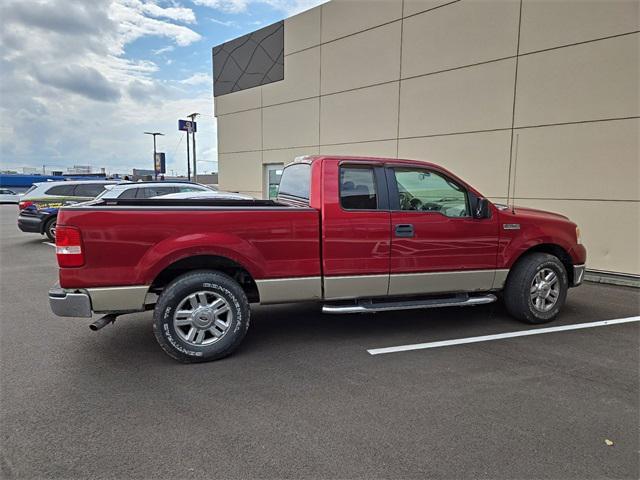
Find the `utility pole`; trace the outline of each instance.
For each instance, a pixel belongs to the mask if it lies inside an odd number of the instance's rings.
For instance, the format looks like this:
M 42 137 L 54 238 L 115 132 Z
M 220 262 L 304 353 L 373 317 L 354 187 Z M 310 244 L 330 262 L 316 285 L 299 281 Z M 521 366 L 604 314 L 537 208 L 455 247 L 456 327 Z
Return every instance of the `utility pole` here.
M 161 135 L 159 136 L 163 136 L 165 134 L 158 132 L 144 132 L 144 134 L 151 135 L 153 136 L 153 165 L 154 177 L 157 182 L 157 174 L 155 162 L 156 160 L 156 136 Z
M 188 181 L 191 181 L 191 177 L 190 156 L 189 136 L 189 132 L 188 130 L 184 133 L 186 133 L 186 139 L 187 167 L 187 171 Z
M 194 182 L 198 183 L 197 182 L 197 164 L 196 153 L 196 149 L 195 128 L 192 132 L 193 152 L 193 170 Z M 195 123 L 195 120 L 198 115 L 201 115 L 198 113 L 193 113 L 189 115 L 187 115 L 191 120 L 191 121 Z

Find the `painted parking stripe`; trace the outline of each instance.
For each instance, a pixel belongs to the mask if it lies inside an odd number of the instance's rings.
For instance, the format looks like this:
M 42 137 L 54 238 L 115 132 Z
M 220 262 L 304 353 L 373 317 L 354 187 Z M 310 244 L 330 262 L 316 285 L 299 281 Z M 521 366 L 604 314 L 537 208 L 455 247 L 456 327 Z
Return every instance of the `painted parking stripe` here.
M 50 246 L 55 247 L 55 244 L 51 242 L 42 242 L 45 244 Z
M 634 322 L 640 322 L 640 316 L 629 317 L 593 322 L 552 327 L 488 335 L 433 342 L 398 346 L 373 349 L 366 350 L 369 354 L 374 355 L 435 348 L 457 345 L 483 342 L 518 337 L 550 333 L 562 331 L 575 330 L 612 325 Z

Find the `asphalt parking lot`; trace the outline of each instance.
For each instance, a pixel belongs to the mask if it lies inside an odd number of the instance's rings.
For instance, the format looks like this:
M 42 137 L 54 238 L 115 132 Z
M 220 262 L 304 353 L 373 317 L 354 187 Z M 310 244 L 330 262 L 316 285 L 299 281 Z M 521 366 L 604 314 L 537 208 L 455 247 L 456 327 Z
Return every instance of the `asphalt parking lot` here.
M 56 280 L 54 250 L 38 235 L 20 233 L 15 224 L 16 206 L 0 208 L 1 350 L 1 464 L 2 478 L 464 478 L 639 478 L 639 326 L 637 322 L 372 356 L 369 349 L 534 329 L 509 318 L 499 303 L 478 307 L 348 316 L 323 316 L 315 304 L 256 308 L 246 340 L 233 357 L 211 363 L 182 366 L 163 354 L 152 334 L 150 313 L 126 316 L 97 333 L 89 330 L 87 319 L 58 319 L 49 312 L 47 290 Z M 639 316 L 640 291 L 629 288 L 587 284 L 571 291 L 563 314 L 552 326 Z

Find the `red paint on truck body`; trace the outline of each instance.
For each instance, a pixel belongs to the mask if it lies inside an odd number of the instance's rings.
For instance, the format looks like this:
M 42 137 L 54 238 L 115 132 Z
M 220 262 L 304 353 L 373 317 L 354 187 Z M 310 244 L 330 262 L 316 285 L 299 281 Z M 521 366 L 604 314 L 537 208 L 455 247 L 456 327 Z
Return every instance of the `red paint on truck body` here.
M 528 249 L 545 244 L 557 245 L 567 252 L 575 265 L 586 261 L 586 251 L 576 240 L 575 224 L 561 215 L 524 208 L 502 209 L 490 204 L 491 219 L 449 218 L 434 212 L 395 211 L 344 211 L 339 202 L 339 167 L 341 163 L 427 168 L 439 172 L 480 196 L 475 189 L 443 168 L 427 162 L 359 157 L 311 157 L 302 161 L 311 162 L 311 182 L 309 207 L 235 208 L 215 207 L 207 208 L 111 207 L 102 205 L 62 208 L 58 217 L 58 226 L 65 225 L 80 228 L 86 261 L 81 268 L 60 268 L 60 283 L 63 288 L 139 285 L 149 285 L 164 268 L 179 260 L 198 255 L 214 255 L 229 258 L 242 266 L 256 279 L 284 278 L 329 275 L 364 275 L 405 272 L 508 268 Z M 396 239 L 391 232 L 397 223 L 413 223 L 418 234 L 414 239 Z M 519 224 L 519 230 L 504 230 L 504 224 Z
M 253 210 L 249 209 L 240 211 L 211 209 L 193 210 L 178 209 L 152 210 L 142 208 L 133 210 L 111 210 L 107 207 L 86 207 L 82 209 L 61 211 L 57 220 L 64 225 L 75 226 L 81 229 L 84 246 L 85 264 L 80 268 L 60 268 L 60 283 L 63 288 L 139 285 L 149 285 L 162 270 L 178 260 L 198 255 L 212 255 L 225 257 L 240 264 L 256 279 L 320 275 L 319 216 L 317 211 L 310 209 Z

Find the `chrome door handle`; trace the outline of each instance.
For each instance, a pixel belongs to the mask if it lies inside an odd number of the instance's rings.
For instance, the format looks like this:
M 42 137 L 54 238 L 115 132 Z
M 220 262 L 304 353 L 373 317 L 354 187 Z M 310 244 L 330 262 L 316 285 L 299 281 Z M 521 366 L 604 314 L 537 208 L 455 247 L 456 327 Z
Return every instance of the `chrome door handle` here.
M 406 238 L 413 237 L 414 235 L 414 229 L 412 224 L 399 224 L 395 226 L 395 233 L 396 237 L 402 237 Z

